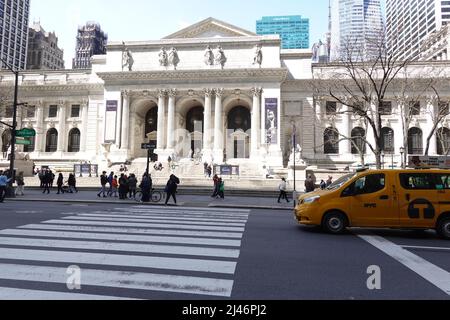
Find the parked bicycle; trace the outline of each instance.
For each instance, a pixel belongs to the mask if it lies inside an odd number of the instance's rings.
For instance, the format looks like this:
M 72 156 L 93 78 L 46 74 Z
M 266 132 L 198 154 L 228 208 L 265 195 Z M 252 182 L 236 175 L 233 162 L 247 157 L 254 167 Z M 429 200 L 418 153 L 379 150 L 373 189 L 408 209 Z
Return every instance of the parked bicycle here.
M 160 191 L 153 189 L 152 188 L 150 195 L 150 202 L 157 203 L 158 203 L 162 200 L 163 196 L 163 195 Z M 133 198 L 136 202 L 142 202 L 142 199 L 143 195 L 141 190 L 139 189 L 136 193 Z

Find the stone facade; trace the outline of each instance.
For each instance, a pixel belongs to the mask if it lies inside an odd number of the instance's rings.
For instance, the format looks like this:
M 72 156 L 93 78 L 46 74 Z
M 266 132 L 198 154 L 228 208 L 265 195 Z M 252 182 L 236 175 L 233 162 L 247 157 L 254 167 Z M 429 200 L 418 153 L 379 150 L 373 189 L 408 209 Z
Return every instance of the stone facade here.
M 359 161 L 359 156 L 352 153 L 351 143 L 347 140 L 339 143 L 339 151 L 335 155 L 324 151 L 324 132 L 331 124 L 343 132 L 350 132 L 360 125 L 357 119 L 350 116 L 333 117 L 327 114 L 327 98 L 314 97 L 311 87 L 314 72 L 325 72 L 324 65 L 311 65 L 312 52 L 308 50 L 280 50 L 281 42 L 278 36 L 258 36 L 214 19 L 208 19 L 159 41 L 110 43 L 106 55 L 92 57 L 92 71 L 73 71 L 23 72 L 20 78 L 20 101 L 36 108 L 32 115 L 23 114 L 20 122 L 22 127 L 34 128 L 37 133 L 33 150 L 25 153 L 39 165 L 63 166 L 86 161 L 100 165 L 100 170 L 126 162 L 145 168 L 147 152 L 141 149 L 141 143 L 154 142 L 157 147 L 154 154 L 165 164 L 170 157 L 180 163 L 190 164 L 192 160 L 239 165 L 247 171 L 247 177 L 262 178 L 269 171 L 287 175 L 294 158 L 304 170 L 307 166 L 326 169 L 343 168 Z M 383 119 L 385 126 L 393 129 L 395 133 L 394 161 L 399 163 L 402 141 L 397 103 L 393 101 L 392 113 Z M 431 126 L 425 112 L 412 122 L 422 130 L 424 141 Z M 0 80 L 2 90 L 13 86 L 13 76 L 2 72 Z M 294 124 L 297 147 L 293 147 Z M 367 161 L 373 161 L 368 150 Z M 430 105 L 424 99 L 424 108 Z M 11 122 L 10 117 L 1 120 Z M 431 153 L 437 152 L 433 145 Z

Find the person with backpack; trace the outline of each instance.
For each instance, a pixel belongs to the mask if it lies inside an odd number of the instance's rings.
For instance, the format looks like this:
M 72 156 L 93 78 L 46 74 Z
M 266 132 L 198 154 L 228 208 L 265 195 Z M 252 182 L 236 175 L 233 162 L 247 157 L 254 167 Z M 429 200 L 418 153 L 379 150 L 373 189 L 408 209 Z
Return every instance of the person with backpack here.
M 101 189 L 99 193 L 97 194 L 99 198 L 100 198 L 102 193 L 104 198 L 106 198 L 107 197 L 106 186 L 108 184 L 109 180 L 106 174 L 107 174 L 106 171 L 103 171 L 102 175 L 100 177 Z M 111 185 L 112 187 L 112 183 L 111 181 Z
M 179 178 L 172 174 L 169 179 L 166 185 L 165 191 L 166 193 L 166 200 L 165 204 L 167 205 L 170 198 L 171 197 L 173 197 L 175 205 L 177 203 L 176 196 L 177 189 L 180 182 Z

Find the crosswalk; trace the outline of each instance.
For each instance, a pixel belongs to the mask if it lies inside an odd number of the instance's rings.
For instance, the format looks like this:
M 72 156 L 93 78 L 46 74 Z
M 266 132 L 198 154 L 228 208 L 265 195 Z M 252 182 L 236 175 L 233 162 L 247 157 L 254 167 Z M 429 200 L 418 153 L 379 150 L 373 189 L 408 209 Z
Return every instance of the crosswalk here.
M 13 229 L 0 230 L 0 299 L 19 299 L 96 300 L 147 299 L 159 293 L 187 294 L 196 296 L 231 297 L 237 264 L 240 254 L 243 238 L 250 212 L 250 210 L 198 208 L 175 208 L 134 206 L 94 212 L 62 213 L 61 218 L 23 226 Z M 67 285 L 70 275 L 67 268 L 79 267 L 79 281 L 81 289 L 70 290 Z

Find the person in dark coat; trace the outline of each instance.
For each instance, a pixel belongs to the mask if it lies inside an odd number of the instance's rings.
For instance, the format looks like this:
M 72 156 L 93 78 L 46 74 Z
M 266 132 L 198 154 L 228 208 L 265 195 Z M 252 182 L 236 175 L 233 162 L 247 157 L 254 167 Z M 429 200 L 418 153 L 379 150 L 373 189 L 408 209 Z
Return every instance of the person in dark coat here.
M 166 200 L 165 204 L 167 205 L 170 198 L 171 197 L 173 197 L 175 205 L 177 203 L 176 196 L 177 189 L 180 182 L 179 178 L 172 174 L 169 179 L 166 185 L 165 191 L 167 195 L 166 196 Z
M 214 189 L 213 194 L 210 196 L 213 198 L 217 198 L 219 191 L 219 186 L 220 188 L 219 182 L 219 178 L 217 174 L 213 176 Z
M 142 179 L 140 186 L 142 193 L 142 197 L 141 201 L 144 202 L 148 202 L 150 201 L 150 197 L 152 185 L 152 183 L 151 179 L 148 174 L 145 174 Z
M 128 183 L 129 197 L 130 199 L 134 199 L 136 194 L 137 183 L 137 179 L 134 174 L 131 174 L 129 178 L 128 179 Z
M 52 179 L 52 174 L 49 170 L 45 172 L 43 179 L 44 184 L 44 188 L 43 193 L 47 192 L 48 195 L 50 192 L 50 183 Z
M 59 173 L 58 179 L 57 180 L 57 184 L 58 190 L 57 194 L 62 194 L 60 193 L 64 194 L 65 193 L 62 187 L 64 183 L 64 178 L 62 173 Z
M 70 174 L 68 180 L 69 192 L 71 193 L 78 192 L 76 188 L 76 179 L 74 174 Z
M 126 199 L 126 198 L 128 191 L 128 180 L 126 176 L 122 173 L 119 179 L 119 198 L 122 200 Z

